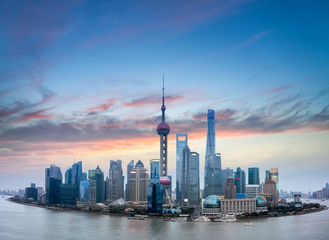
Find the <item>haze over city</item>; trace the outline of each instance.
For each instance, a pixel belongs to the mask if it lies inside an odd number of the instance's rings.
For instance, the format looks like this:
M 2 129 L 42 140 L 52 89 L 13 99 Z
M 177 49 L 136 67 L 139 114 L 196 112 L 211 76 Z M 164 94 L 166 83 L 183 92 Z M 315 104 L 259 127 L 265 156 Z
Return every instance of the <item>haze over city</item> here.
M 237 168 L 259 167 L 261 182 L 266 169 L 279 168 L 280 189 L 305 192 L 321 189 L 328 180 L 329 157 L 329 47 L 328 43 L 329 31 L 328 3 L 324 1 L 288 1 L 208 1 L 187 1 L 183 4 L 172 1 L 100 1 L 96 2 L 72 1 L 63 3 L 44 1 L 38 2 L 2 1 L 0 9 L 0 80 L 0 189 L 14 189 L 23 188 L 32 182 L 44 186 L 44 169 L 53 164 L 60 166 L 63 171 L 75 161 L 83 161 L 83 172 L 98 166 L 107 174 L 110 160 L 121 159 L 124 167 L 132 160 L 142 160 L 147 168 L 150 159 L 159 158 L 159 137 L 156 132 L 156 126 L 161 120 L 162 75 L 165 79 L 166 119 L 171 128 L 169 139 L 168 174 L 175 178 L 176 154 L 175 133 L 187 133 L 191 150 L 200 153 L 200 176 L 202 189 L 205 150 L 206 146 L 206 115 L 209 108 L 216 110 L 216 151 L 222 154 L 222 168 Z

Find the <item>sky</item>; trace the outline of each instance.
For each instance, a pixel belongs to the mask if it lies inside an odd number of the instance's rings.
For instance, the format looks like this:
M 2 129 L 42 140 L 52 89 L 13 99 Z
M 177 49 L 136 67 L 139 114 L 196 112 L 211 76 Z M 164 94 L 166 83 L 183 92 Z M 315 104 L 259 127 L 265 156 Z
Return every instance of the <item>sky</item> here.
M 54 164 L 60 167 L 64 176 L 66 168 L 76 161 L 83 161 L 83 171 L 100 167 L 108 176 L 109 160 L 122 159 L 125 175 L 126 165 L 132 160 L 141 160 L 148 169 L 150 159 L 160 158 L 159 137 L 156 133 L 156 126 L 161 120 L 162 79 L 164 74 L 166 103 L 166 122 L 170 125 L 169 146 L 169 172 L 175 183 L 176 149 L 176 133 L 187 133 L 190 150 L 200 153 L 200 181 L 203 188 L 204 159 L 206 144 L 206 119 L 207 109 L 214 109 L 216 113 L 216 151 L 222 154 L 222 168 L 241 168 L 247 172 L 249 167 L 260 167 L 260 181 L 264 181 L 265 169 L 279 168 L 279 189 L 305 192 L 319 190 L 328 182 L 329 158 L 329 1 L 238 1 L 215 0 L 163 1 L 36 1 L 0 0 L 0 189 L 17 189 L 26 187 L 33 181 L 39 186 L 44 186 L 44 169 Z

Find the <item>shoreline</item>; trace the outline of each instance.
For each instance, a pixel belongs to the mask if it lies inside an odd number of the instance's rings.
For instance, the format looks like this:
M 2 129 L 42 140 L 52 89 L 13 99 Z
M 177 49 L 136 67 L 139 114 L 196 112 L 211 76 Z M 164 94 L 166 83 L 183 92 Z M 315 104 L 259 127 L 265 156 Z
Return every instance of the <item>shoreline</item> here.
M 69 207 L 65 208 L 52 206 L 42 205 L 32 203 L 16 201 L 15 201 L 12 196 L 11 198 L 7 198 L 6 200 L 11 202 L 28 206 L 37 207 L 53 210 L 60 211 L 82 212 L 84 213 L 91 214 L 106 215 L 124 217 L 128 217 L 132 215 L 137 214 L 132 212 L 122 213 L 115 213 L 100 211 L 92 211 L 81 209 L 76 209 Z M 255 219 L 259 219 L 275 217 L 284 217 L 291 216 L 302 215 L 319 212 L 323 211 L 328 210 L 328 207 L 320 204 L 320 208 L 316 209 L 312 209 L 300 211 L 301 212 L 297 211 L 292 213 L 278 213 L 272 212 L 266 215 L 250 216 L 238 216 L 237 219 L 242 221 L 246 220 Z M 149 218 L 155 218 L 164 219 L 170 217 L 175 218 L 173 217 L 178 217 L 173 214 L 171 215 L 164 215 L 160 216 L 148 215 Z

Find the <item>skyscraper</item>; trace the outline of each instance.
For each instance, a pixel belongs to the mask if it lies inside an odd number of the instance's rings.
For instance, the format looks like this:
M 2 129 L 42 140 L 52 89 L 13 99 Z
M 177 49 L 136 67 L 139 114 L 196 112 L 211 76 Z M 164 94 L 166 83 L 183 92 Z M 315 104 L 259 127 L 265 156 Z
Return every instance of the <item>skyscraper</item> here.
M 114 161 L 112 160 L 110 161 L 109 178 L 109 190 L 108 197 L 110 201 L 114 201 L 116 200 L 124 197 L 124 184 L 123 177 L 122 164 L 121 160 Z
M 72 182 L 72 167 L 70 167 L 72 166 L 68 167 L 65 173 L 65 184 L 71 184 Z
M 259 168 L 255 167 L 251 168 L 248 168 L 248 184 L 251 185 L 257 184 L 258 185 L 260 184 L 259 173 Z
M 139 160 L 136 164 L 134 169 L 131 170 L 130 173 L 128 185 L 129 193 L 129 197 L 128 201 L 130 201 L 142 203 L 147 203 L 147 188 L 149 184 L 149 174 L 148 169 L 144 168 L 144 164 Z
M 149 211 L 154 212 L 162 213 L 162 206 L 164 199 L 163 192 L 164 194 L 164 189 L 162 184 L 160 184 L 160 161 L 157 159 L 154 159 L 150 160 L 150 183 L 147 189 L 147 193 L 148 209 Z
M 129 164 L 127 166 L 127 177 L 126 192 L 126 198 L 128 201 L 129 197 L 129 186 L 128 182 L 129 184 L 130 173 L 131 171 L 134 167 L 134 160 L 131 160 Z
M 60 185 L 62 182 L 62 174 L 60 169 L 61 168 L 55 165 L 50 165 L 50 168 L 46 168 L 45 171 L 45 181 L 46 197 L 47 201 L 52 204 L 57 204 L 59 203 L 60 189 Z
M 190 161 L 188 169 L 188 179 L 187 177 L 188 183 L 188 200 L 189 204 L 196 205 L 200 204 L 200 185 L 199 166 L 199 154 L 196 152 L 190 152 Z
M 80 196 L 79 191 L 80 186 L 80 182 L 82 179 L 82 162 L 80 161 L 76 163 L 75 162 L 72 166 L 71 179 L 71 184 L 75 186 L 76 190 L 76 198 L 79 198 Z
M 236 199 L 236 186 L 235 186 L 233 177 L 228 177 L 224 188 L 224 198 L 227 199 Z
M 176 134 L 176 201 L 181 203 L 182 201 L 182 193 L 183 175 L 183 150 L 184 148 L 187 144 L 188 138 L 187 134 Z
M 207 138 L 206 153 L 205 157 L 207 160 L 207 155 L 210 154 L 214 154 L 215 152 L 215 111 L 212 109 L 208 109 L 207 120 Z
M 215 111 L 211 109 L 208 109 L 207 120 L 207 140 L 205 160 L 204 183 L 204 197 L 211 195 L 223 195 L 223 186 L 221 174 L 221 153 L 215 153 Z
M 245 173 L 239 166 L 236 170 L 236 172 L 234 174 L 234 179 L 236 187 L 236 193 L 245 193 L 246 191 L 246 178 Z
M 205 176 L 204 197 L 210 196 L 211 195 L 222 195 L 223 193 L 223 189 L 221 173 L 221 154 L 219 153 L 214 154 L 210 153 L 207 156 L 206 163 L 207 167 L 205 169 Z
M 162 113 L 162 121 L 157 127 L 157 132 L 160 136 L 160 176 L 167 176 L 167 164 L 167 136 L 170 132 L 170 128 L 168 124 L 166 123 L 165 122 L 165 111 L 166 109 L 164 101 L 165 100 L 164 93 L 164 78 L 163 80 L 163 88 L 162 105 L 161 109 Z
M 222 182 L 223 184 L 226 183 L 228 177 L 232 177 L 234 176 L 233 173 L 234 172 L 233 169 L 227 168 L 226 169 L 222 169 L 221 172 L 222 178 Z
M 97 168 L 92 170 L 89 170 L 89 179 L 97 181 L 96 182 L 96 203 L 100 203 L 104 201 L 104 175 L 98 165 Z

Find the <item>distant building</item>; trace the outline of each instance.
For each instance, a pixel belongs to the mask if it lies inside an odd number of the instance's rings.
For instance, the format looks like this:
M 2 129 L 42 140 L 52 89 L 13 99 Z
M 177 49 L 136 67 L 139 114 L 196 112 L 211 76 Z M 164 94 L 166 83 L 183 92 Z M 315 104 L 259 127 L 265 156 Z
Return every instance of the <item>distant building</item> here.
M 224 198 L 227 199 L 235 199 L 236 197 L 236 186 L 235 186 L 233 177 L 228 177 L 224 188 Z
M 233 169 L 227 168 L 226 169 L 222 169 L 221 171 L 222 179 L 222 183 L 225 184 L 228 177 L 232 177 L 234 176 L 234 172 Z
M 259 168 L 255 167 L 251 168 L 248 168 L 248 184 L 251 185 L 258 185 L 260 184 L 259 173 Z
M 69 167 L 68 168 L 65 173 L 65 184 L 72 184 L 72 168 L 71 166 Z
M 259 185 L 255 184 L 249 184 L 247 185 L 246 186 L 246 198 L 256 198 L 259 194 Z
M 124 182 L 122 166 L 122 161 L 120 160 L 115 161 L 111 160 L 110 162 L 109 177 L 109 187 L 108 198 L 110 201 L 114 201 L 121 198 L 124 198 Z
M 223 195 L 223 184 L 221 174 L 221 153 L 215 153 L 215 111 L 212 109 L 208 109 L 207 118 L 207 140 L 205 160 L 204 181 L 204 197 L 211 195 Z
M 129 197 L 128 201 L 130 201 L 147 204 L 147 188 L 149 184 L 149 174 L 148 170 L 144 167 L 143 163 L 139 160 L 136 164 L 134 169 L 131 170 L 130 173 L 128 185 L 129 193 Z M 161 173 L 161 168 L 160 171 Z
M 80 185 L 79 187 L 80 182 L 82 179 L 82 162 L 80 161 L 78 162 L 73 164 L 72 166 L 71 183 L 71 184 L 76 186 L 77 191 L 76 194 L 76 198 L 79 198 L 79 191 Z
M 130 173 L 131 171 L 134 167 L 134 160 L 131 160 L 129 164 L 127 166 L 127 177 L 126 192 L 126 198 L 128 201 L 129 197 L 129 186 L 128 182 L 129 184 Z
M 176 202 L 181 203 L 183 202 L 182 194 L 183 174 L 184 173 L 183 166 L 183 150 L 186 145 L 187 145 L 188 140 L 188 136 L 185 132 L 185 134 L 176 134 Z
M 276 188 L 276 182 L 272 180 L 269 180 L 265 182 L 264 187 L 264 193 L 266 193 L 271 195 L 271 199 L 267 199 L 269 205 L 272 206 L 274 205 L 275 207 L 278 203 L 278 192 Z
M 59 203 L 61 204 L 70 205 L 76 205 L 76 200 L 77 186 L 72 184 L 61 184 L 60 187 L 60 199 Z
M 62 182 L 62 174 L 60 169 L 61 168 L 55 165 L 50 165 L 50 167 L 45 169 L 45 179 L 46 197 L 47 201 L 52 204 L 58 204 L 59 202 L 59 189 L 60 185 Z
M 32 200 L 37 201 L 38 197 L 37 188 L 36 189 L 34 182 L 33 184 L 32 182 L 31 187 L 26 187 L 25 190 L 25 200 L 34 199 Z
M 96 182 L 96 203 L 100 203 L 104 201 L 104 175 L 98 165 L 97 168 L 92 170 L 89 170 L 89 179 L 97 181 Z
M 91 202 L 91 186 L 90 181 L 86 180 L 80 182 L 80 201 L 83 202 Z
M 236 170 L 236 172 L 234 174 L 234 179 L 236 187 L 236 192 L 239 193 L 244 193 L 247 191 L 245 190 L 246 184 L 246 178 L 245 173 L 239 166 Z
M 164 189 L 162 184 L 160 184 L 160 160 L 156 159 L 152 159 L 150 162 L 150 183 L 147 189 L 147 199 L 148 205 L 147 203 L 148 209 L 149 211 L 155 213 L 162 213 L 162 207 L 164 200 Z

